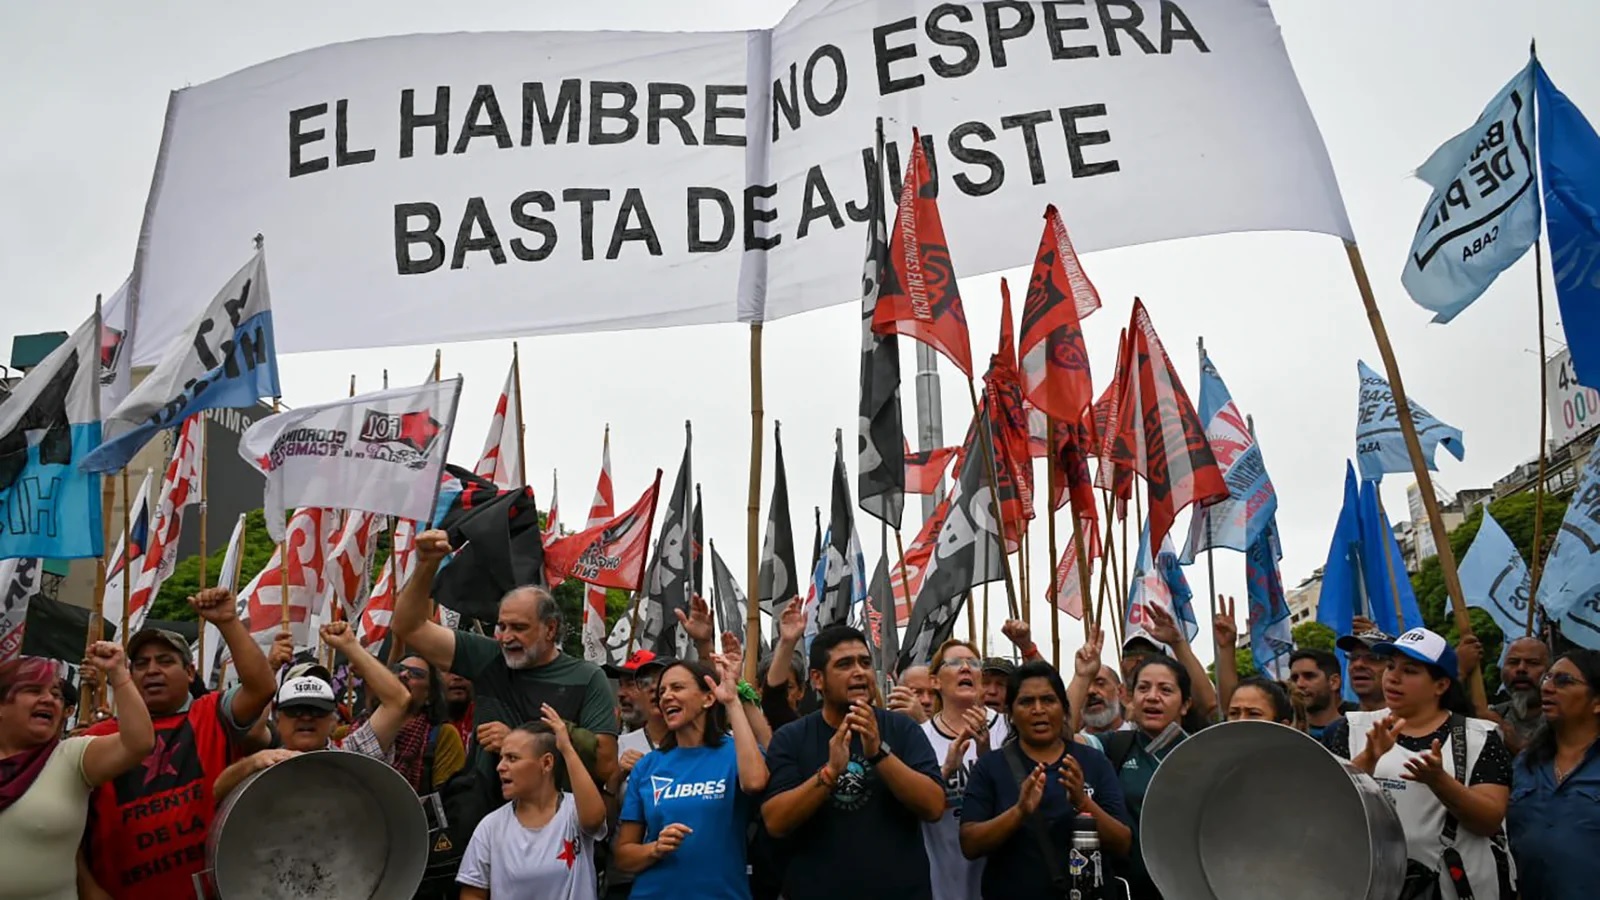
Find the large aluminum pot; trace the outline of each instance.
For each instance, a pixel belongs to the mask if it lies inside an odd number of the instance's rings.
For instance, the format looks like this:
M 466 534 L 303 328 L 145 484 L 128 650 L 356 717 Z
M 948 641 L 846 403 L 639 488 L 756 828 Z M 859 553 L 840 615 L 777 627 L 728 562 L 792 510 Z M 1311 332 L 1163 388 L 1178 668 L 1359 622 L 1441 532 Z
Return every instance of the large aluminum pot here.
M 1389 798 L 1371 777 L 1329 753 L 1318 741 L 1295 729 L 1266 721 L 1240 721 L 1209 727 L 1185 740 L 1164 759 L 1148 788 L 1140 819 L 1143 859 L 1154 882 L 1168 900 L 1394 900 L 1402 889 L 1407 857 L 1404 830 Z
M 427 861 L 429 827 L 419 799 L 406 780 L 382 761 L 354 753 L 329 750 L 300 754 L 246 778 L 221 802 L 208 837 L 207 859 L 216 896 L 228 900 L 302 900 L 306 898 L 352 898 L 356 900 L 402 900 L 412 897 L 422 878 Z

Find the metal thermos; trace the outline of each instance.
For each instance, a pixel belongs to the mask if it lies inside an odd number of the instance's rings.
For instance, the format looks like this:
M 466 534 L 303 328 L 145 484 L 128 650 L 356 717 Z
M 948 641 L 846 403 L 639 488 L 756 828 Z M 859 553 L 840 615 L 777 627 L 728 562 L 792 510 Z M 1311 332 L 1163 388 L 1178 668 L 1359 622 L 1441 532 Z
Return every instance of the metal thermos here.
M 1103 870 L 1099 838 L 1095 821 L 1091 815 L 1083 812 L 1074 819 L 1072 842 L 1068 858 L 1069 890 L 1068 897 L 1072 900 L 1105 900 L 1104 888 L 1105 874 Z

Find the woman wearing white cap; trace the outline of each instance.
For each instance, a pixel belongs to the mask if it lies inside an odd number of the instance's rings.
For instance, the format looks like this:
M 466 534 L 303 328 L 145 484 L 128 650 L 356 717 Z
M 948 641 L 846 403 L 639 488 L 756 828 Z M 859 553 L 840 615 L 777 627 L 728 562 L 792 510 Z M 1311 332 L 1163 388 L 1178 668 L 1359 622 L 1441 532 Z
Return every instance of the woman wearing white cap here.
M 1472 897 L 1509 899 L 1514 896 L 1502 831 L 1511 780 L 1511 759 L 1493 722 L 1470 717 L 1473 709 L 1458 680 L 1458 655 L 1443 637 L 1425 628 L 1414 628 L 1392 642 L 1377 643 L 1372 650 L 1388 662 L 1382 681 L 1387 709 L 1349 713 L 1346 745 L 1331 749 L 1377 779 L 1393 800 L 1407 836 L 1409 862 L 1405 897 L 1434 897 L 1455 900 L 1470 891 Z
M 217 777 L 213 791 L 217 802 L 251 774 L 303 752 L 331 749 L 357 753 L 387 761 L 395 739 L 405 722 L 412 695 L 395 674 L 362 647 L 348 622 L 333 622 L 321 627 L 322 640 L 348 659 L 353 670 L 381 703 L 368 720 L 351 731 L 341 742 L 334 743 L 336 698 L 330 673 L 322 666 L 309 666 L 285 680 L 278 691 L 272 717 L 283 746 L 279 749 L 269 749 L 247 756 L 227 768 Z

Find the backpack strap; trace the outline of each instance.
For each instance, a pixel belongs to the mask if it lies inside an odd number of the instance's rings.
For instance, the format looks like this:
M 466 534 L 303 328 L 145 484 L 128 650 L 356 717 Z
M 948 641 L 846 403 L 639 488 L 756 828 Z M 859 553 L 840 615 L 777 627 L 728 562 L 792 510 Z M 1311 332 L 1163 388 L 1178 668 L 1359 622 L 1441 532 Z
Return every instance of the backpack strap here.
M 1035 842 L 1044 860 L 1050 880 L 1061 896 L 1065 897 L 1070 886 L 1061 868 L 1057 850 L 1050 841 L 1046 824 L 1038 809 L 1023 818 L 1023 826 Z M 1032 768 L 1023 757 L 1019 743 L 1012 742 L 1004 745 L 1000 751 L 1005 759 L 1020 792 Z M 1066 752 L 1070 753 L 1070 744 Z
M 441 725 L 435 724 L 430 727 L 426 740 L 423 757 L 423 770 L 422 786 L 425 792 L 432 792 L 434 788 L 434 767 L 437 739 Z
M 1133 754 L 1136 746 L 1136 733 L 1132 731 L 1117 731 L 1101 737 L 1102 749 L 1112 766 L 1113 771 L 1120 774 L 1122 767 Z

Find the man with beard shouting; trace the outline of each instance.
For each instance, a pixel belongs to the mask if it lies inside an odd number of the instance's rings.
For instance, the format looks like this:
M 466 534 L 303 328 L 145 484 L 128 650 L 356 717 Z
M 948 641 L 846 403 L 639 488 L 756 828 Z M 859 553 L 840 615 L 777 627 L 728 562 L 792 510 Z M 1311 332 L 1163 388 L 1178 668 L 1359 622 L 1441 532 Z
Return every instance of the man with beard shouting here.
M 1490 707 L 1502 720 L 1501 732 L 1509 751 L 1514 755 L 1523 749 L 1544 719 L 1542 711 L 1541 682 L 1550 664 L 1549 648 L 1535 637 L 1522 637 L 1510 642 L 1501 669 L 1502 684 L 1508 694 L 1508 699 Z
M 618 728 L 613 696 L 604 672 L 596 665 L 561 653 L 561 614 L 555 599 L 543 588 L 528 586 L 514 588 L 501 599 L 493 638 L 445 627 L 431 620 L 433 581 L 444 558 L 452 552 L 446 532 L 432 529 L 417 536 L 415 546 L 417 569 L 397 598 L 391 626 L 397 638 L 440 671 L 460 675 L 472 682 L 474 729 L 468 767 L 486 789 L 492 788 L 494 805 L 498 805 L 499 780 L 495 770 L 503 740 L 518 724 L 541 719 L 540 708 L 547 703 L 566 721 L 594 735 L 592 757 L 580 732 L 572 734 L 582 756 L 593 759 L 591 775 L 602 785 L 616 769 Z

